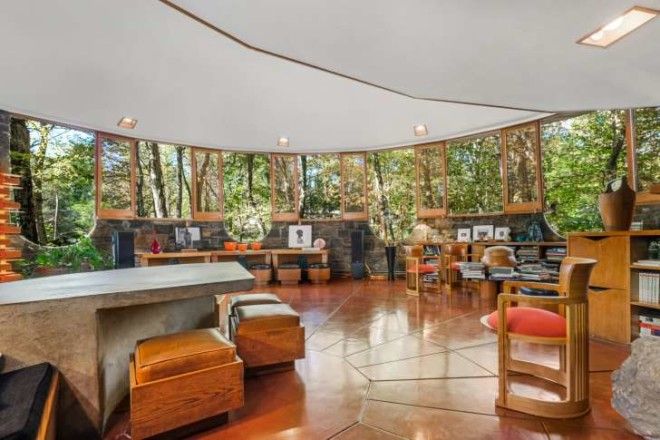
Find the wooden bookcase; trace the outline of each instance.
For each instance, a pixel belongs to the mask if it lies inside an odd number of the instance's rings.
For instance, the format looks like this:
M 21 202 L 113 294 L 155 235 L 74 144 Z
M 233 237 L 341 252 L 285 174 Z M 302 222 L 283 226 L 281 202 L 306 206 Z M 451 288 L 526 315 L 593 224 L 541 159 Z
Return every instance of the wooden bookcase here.
M 638 275 L 640 271 L 658 271 L 658 268 L 635 265 L 636 261 L 648 258 L 648 247 L 651 241 L 660 239 L 660 230 L 644 230 L 646 231 L 589 232 L 569 234 L 568 251 L 569 256 L 592 258 L 598 261 L 591 275 L 589 295 L 589 330 L 592 337 L 620 343 L 629 343 L 639 335 L 638 316 L 640 312 L 660 310 L 660 305 L 643 303 L 638 301 Z

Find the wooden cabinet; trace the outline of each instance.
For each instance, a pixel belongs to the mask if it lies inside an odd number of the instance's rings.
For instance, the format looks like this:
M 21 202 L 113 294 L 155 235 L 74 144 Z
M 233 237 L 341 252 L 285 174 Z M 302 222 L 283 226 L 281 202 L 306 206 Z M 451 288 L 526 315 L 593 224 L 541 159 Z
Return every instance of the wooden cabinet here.
M 597 338 L 620 343 L 627 343 L 631 340 L 630 327 L 630 314 L 629 295 L 627 290 L 623 289 L 605 289 L 593 288 L 589 290 L 588 298 L 589 304 L 589 328 L 590 336 Z
M 617 236 L 613 237 L 593 236 L 577 236 L 569 239 L 569 251 L 571 256 L 592 258 L 598 261 L 592 272 L 590 281 L 590 285 L 603 288 L 626 289 L 628 284 L 629 270 L 629 241 L 628 237 Z

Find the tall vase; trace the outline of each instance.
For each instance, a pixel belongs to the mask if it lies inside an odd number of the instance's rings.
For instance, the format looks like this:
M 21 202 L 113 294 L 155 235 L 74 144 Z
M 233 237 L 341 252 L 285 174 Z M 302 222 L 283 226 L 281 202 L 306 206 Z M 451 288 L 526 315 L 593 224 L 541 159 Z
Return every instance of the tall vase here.
M 629 230 L 633 218 L 635 203 L 635 193 L 629 186 L 625 176 L 621 178 L 621 186 L 616 190 L 612 189 L 612 182 L 609 182 L 604 192 L 599 195 L 599 211 L 606 231 L 625 231 Z
M 388 281 L 395 281 L 395 275 L 396 253 L 396 246 L 385 246 L 385 248 L 388 270 Z

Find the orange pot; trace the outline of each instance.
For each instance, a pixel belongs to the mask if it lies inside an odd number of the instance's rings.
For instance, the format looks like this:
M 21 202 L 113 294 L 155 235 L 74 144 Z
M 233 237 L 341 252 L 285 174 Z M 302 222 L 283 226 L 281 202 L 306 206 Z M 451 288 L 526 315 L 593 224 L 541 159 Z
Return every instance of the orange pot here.
M 238 243 L 238 250 L 242 252 L 245 251 L 247 251 L 248 248 L 248 244 L 246 243 Z
M 259 242 L 252 242 L 251 245 L 251 249 L 257 251 L 257 250 L 261 250 L 262 246 L 263 245 Z
M 225 241 L 224 244 L 224 249 L 227 251 L 235 251 L 237 247 L 237 242 L 231 241 Z

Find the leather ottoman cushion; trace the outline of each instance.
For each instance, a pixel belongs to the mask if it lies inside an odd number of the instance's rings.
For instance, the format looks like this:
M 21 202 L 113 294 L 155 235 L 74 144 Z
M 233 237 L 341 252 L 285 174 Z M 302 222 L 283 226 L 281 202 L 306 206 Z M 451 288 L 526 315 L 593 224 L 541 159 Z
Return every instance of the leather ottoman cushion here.
M 137 383 L 144 383 L 230 363 L 235 361 L 236 351 L 234 344 L 225 338 L 217 328 L 186 331 L 152 338 L 138 342 L 135 351 L 135 371 Z
M 231 314 L 235 314 L 235 308 L 237 307 L 254 305 L 271 304 L 281 304 L 282 302 L 277 295 L 270 293 L 257 293 L 253 294 L 248 294 L 238 295 L 231 298 L 230 302 L 230 306 Z
M 559 296 L 558 292 L 553 290 L 539 289 L 532 288 L 526 287 L 522 287 L 519 289 L 519 293 L 523 295 L 534 296 L 551 296 L 555 297 Z
M 300 318 L 298 313 L 286 304 L 263 304 L 237 307 L 235 312 L 237 329 L 236 334 L 245 334 L 255 332 L 285 328 L 296 327 L 300 326 Z

